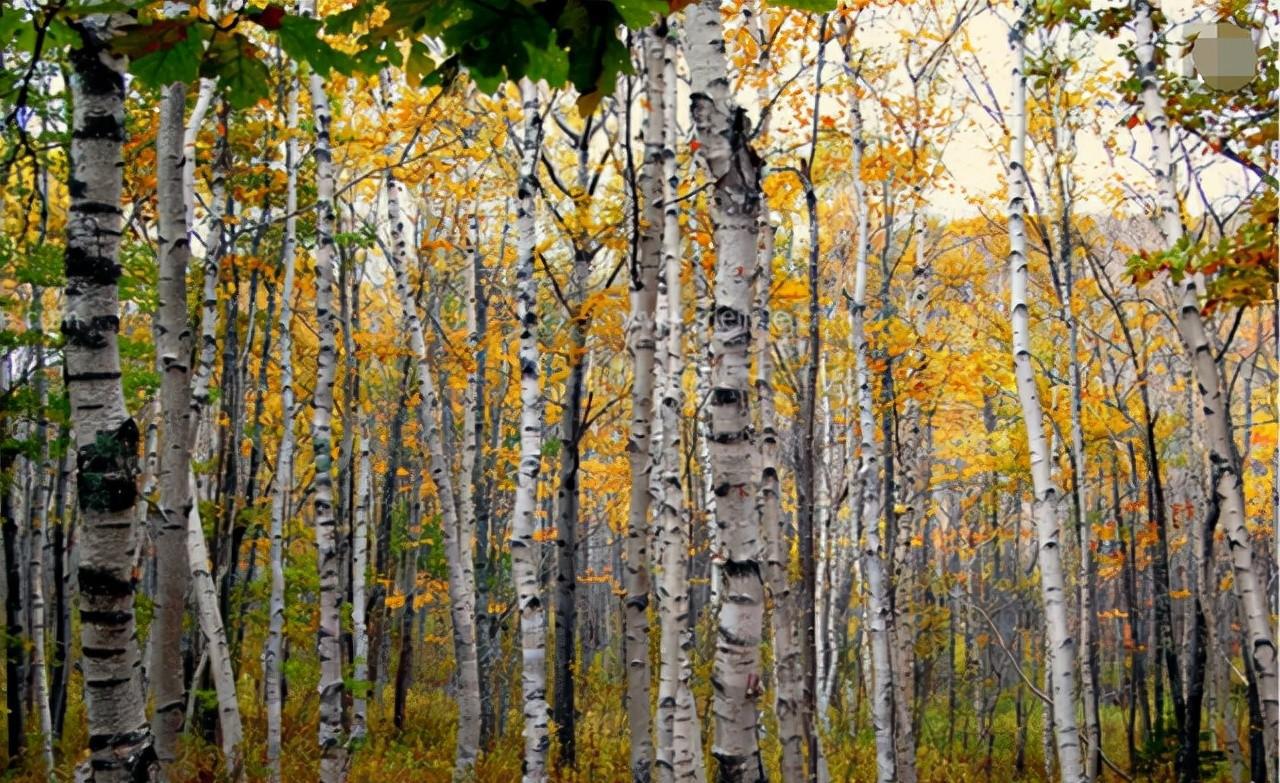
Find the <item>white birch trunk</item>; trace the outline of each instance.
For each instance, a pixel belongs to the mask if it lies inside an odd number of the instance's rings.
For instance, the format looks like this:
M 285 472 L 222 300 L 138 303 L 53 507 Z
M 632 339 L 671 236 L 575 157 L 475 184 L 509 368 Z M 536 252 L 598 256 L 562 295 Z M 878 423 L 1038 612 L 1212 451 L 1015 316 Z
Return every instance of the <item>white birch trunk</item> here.
M 360 439 L 354 502 L 354 524 L 353 529 L 351 590 L 353 647 L 353 676 L 358 690 L 353 694 L 351 714 L 351 736 L 353 743 L 361 743 L 367 737 L 367 701 L 364 694 L 367 687 L 369 642 L 366 613 L 366 577 L 368 566 L 369 523 L 372 499 L 371 428 L 369 422 L 370 414 L 365 414 L 360 421 Z
M 829 724 L 828 715 L 829 703 L 825 686 L 835 647 L 829 645 L 828 629 L 833 606 L 831 577 L 833 569 L 831 490 L 829 464 L 834 447 L 832 440 L 829 394 L 815 395 L 820 433 L 816 443 L 815 466 L 816 499 L 815 518 L 818 539 L 815 557 L 815 618 L 812 641 L 815 656 L 814 703 L 816 712 L 813 732 L 820 726 L 825 727 Z M 821 369 L 823 379 L 818 388 L 826 387 L 825 362 Z
M 418 410 L 427 467 L 439 502 L 447 564 L 456 671 L 456 696 L 459 712 L 459 729 L 455 748 L 454 779 L 466 779 L 471 775 L 479 752 L 480 726 L 480 698 L 475 626 L 475 583 L 470 541 L 461 539 L 449 461 L 445 454 L 441 426 L 442 400 L 435 386 L 423 328 L 409 284 L 408 269 L 414 255 L 409 248 L 400 203 L 399 184 L 388 173 L 386 191 L 391 238 L 390 259 L 394 269 L 397 295 L 409 330 L 409 342 L 417 364 L 420 401 Z
M 469 220 L 473 246 L 466 272 L 467 309 L 467 345 L 477 365 L 468 380 L 464 396 L 463 446 L 459 487 L 459 521 L 460 541 L 468 542 L 461 555 L 471 560 L 472 575 L 469 582 L 475 586 L 475 626 L 477 665 L 477 684 L 480 702 L 480 740 L 483 744 L 486 728 L 492 724 L 492 688 L 485 679 L 492 664 L 485 659 L 490 640 L 485 638 L 489 611 L 487 590 L 483 592 L 475 573 L 477 564 L 487 562 L 487 552 L 481 554 L 481 548 L 488 547 L 488 522 L 486 518 L 486 541 L 477 542 L 477 524 L 481 501 L 486 504 L 485 511 L 487 517 L 489 500 L 484 495 L 482 450 L 484 437 L 487 354 L 484 341 L 487 324 L 487 302 L 489 294 L 484 289 L 484 264 L 480 248 L 481 239 L 477 212 L 473 212 Z M 488 565 L 481 579 L 488 579 Z
M 40 727 L 41 753 L 48 777 L 54 775 L 53 728 L 45 650 L 45 625 L 46 604 L 44 595 L 46 531 L 48 519 L 48 500 L 47 483 L 50 479 L 47 410 L 47 394 L 43 340 L 35 346 L 35 367 L 33 383 L 39 414 L 35 429 L 38 452 L 33 467 L 34 474 L 28 566 L 30 620 L 29 630 L 32 643 L 31 660 L 34 703 Z M 29 328 L 42 333 L 43 289 L 32 286 L 33 304 Z
M 657 311 L 637 314 L 657 326 L 654 361 L 658 369 L 656 385 L 647 385 L 657 402 L 659 418 L 654 427 L 653 473 L 650 483 L 655 509 L 659 612 L 661 634 L 657 769 L 659 781 L 703 782 L 705 777 L 700 723 L 690 683 L 692 635 L 690 620 L 688 520 L 683 480 L 682 424 L 684 409 L 683 379 L 685 368 L 681 274 L 683 263 L 678 220 L 676 138 L 676 45 L 674 29 L 662 22 L 648 32 L 645 43 L 649 112 L 645 129 L 645 225 L 641 258 L 644 285 L 660 290 Z M 660 259 L 662 272 L 660 288 L 657 271 Z
M 196 102 L 182 134 L 182 177 L 185 224 L 190 235 L 195 229 L 195 174 L 198 163 L 197 143 L 201 127 L 212 103 L 215 92 L 216 80 L 208 78 L 200 78 Z
M 218 590 L 213 578 L 198 507 L 193 503 L 188 506 L 186 530 L 187 534 L 187 557 L 190 567 L 191 584 L 196 603 L 198 621 L 205 641 L 211 676 L 214 682 L 221 733 L 221 745 L 227 769 L 232 778 L 242 777 L 240 750 L 243 734 L 242 722 L 236 693 L 235 678 L 226 632 L 220 612 Z M 196 480 L 193 472 L 187 472 L 190 497 L 194 498 L 196 491 Z
M 790 544 L 782 529 L 781 486 L 778 463 L 780 448 L 777 430 L 772 352 L 769 330 L 770 317 L 769 300 L 773 285 L 774 227 L 763 216 L 760 224 L 758 272 L 756 281 L 755 344 L 757 373 L 756 385 L 760 411 L 760 445 L 761 463 L 758 511 L 766 548 L 767 585 L 771 602 L 771 624 L 775 687 L 775 712 L 781 749 L 780 773 L 783 781 L 801 781 L 805 773 L 805 736 L 803 716 L 803 676 L 795 597 L 789 576 Z
M 535 172 L 541 140 L 541 119 L 537 88 L 526 79 L 520 85 L 525 121 L 517 205 L 517 316 L 520 322 L 519 361 L 521 380 L 520 458 L 510 537 L 513 575 L 520 615 L 522 673 L 521 678 L 525 743 L 522 781 L 526 783 L 542 783 L 547 780 L 547 763 L 549 710 L 546 698 L 546 616 L 541 587 L 539 545 L 534 536 L 536 530 L 537 488 L 541 462 L 542 413 L 540 362 L 537 334 L 538 323 L 534 263 L 536 237 L 535 204 L 536 187 Z
M 336 255 L 334 236 L 336 219 L 334 196 L 335 179 L 330 138 L 331 111 L 322 76 L 312 72 L 309 85 L 315 131 L 316 189 L 316 326 L 318 334 L 317 373 L 313 396 L 312 438 L 315 467 L 314 492 L 314 526 L 319 576 L 319 623 L 316 646 L 320 663 L 318 741 L 321 753 L 319 776 L 321 783 L 342 783 L 347 777 L 348 756 L 343 734 L 343 694 L 342 663 L 339 645 L 341 635 L 339 561 L 333 498 L 332 418 L 337 357 L 337 313 L 332 304 Z M 315 16 L 315 0 L 307 0 L 301 12 L 306 16 Z
M 1211 474 L 1211 484 L 1219 505 L 1219 523 L 1226 536 L 1234 591 L 1239 599 L 1244 629 L 1244 654 L 1250 657 L 1255 672 L 1264 721 L 1263 733 L 1270 778 L 1279 778 L 1277 738 L 1280 734 L 1280 682 L 1277 678 L 1277 649 L 1270 614 L 1268 593 L 1254 563 L 1253 543 L 1247 530 L 1240 460 L 1234 445 L 1221 372 L 1200 311 L 1199 299 L 1203 282 L 1201 275 L 1186 275 L 1177 286 L 1179 296 L 1177 327 L 1194 372 L 1203 417 Z M 1153 164 L 1160 229 L 1167 249 L 1173 248 L 1184 235 L 1174 183 L 1170 131 L 1163 97 L 1160 93 L 1156 57 L 1156 35 L 1149 0 L 1134 0 L 1136 47 L 1144 119 L 1152 136 Z
M 678 674 L 675 691 L 675 708 L 672 743 L 672 768 L 676 783 L 706 783 L 706 773 L 701 724 L 693 691 L 691 650 L 694 644 L 692 609 L 688 578 L 691 544 L 689 537 L 687 499 L 681 479 L 685 475 L 679 458 L 684 452 L 680 425 L 684 418 L 684 349 L 682 275 L 684 263 L 679 222 L 677 146 L 679 142 L 677 94 L 678 82 L 677 70 L 678 42 L 674 21 L 669 21 L 663 49 L 662 259 L 668 329 L 666 345 L 667 390 L 672 399 L 662 403 L 667 460 L 661 465 L 670 502 L 680 504 L 679 530 L 673 530 L 674 552 L 669 556 L 676 580 L 670 585 L 676 596 L 675 618 L 680 630 L 677 658 Z
M 900 436 L 899 464 L 901 471 L 899 490 L 903 512 L 898 516 L 892 563 L 893 573 L 891 586 L 895 619 L 892 650 L 895 687 L 895 755 L 899 783 L 916 783 L 917 778 L 915 729 L 914 725 L 916 608 L 913 604 L 917 577 L 912 551 L 912 539 L 917 535 L 925 536 L 924 523 L 927 513 L 930 467 L 930 444 L 922 407 L 910 388 L 909 380 L 901 418 L 906 430 Z M 916 233 L 912 291 L 905 309 L 917 333 L 917 340 L 922 340 L 928 318 L 927 297 L 929 274 L 925 256 L 926 231 L 923 216 L 917 216 L 921 223 Z M 919 344 L 910 351 L 911 373 L 927 361 Z
M 691 113 L 700 145 L 698 153 L 714 184 L 711 212 L 717 258 L 714 287 L 715 304 L 711 350 L 710 439 L 710 467 L 716 495 L 715 524 L 724 551 L 723 578 L 713 676 L 713 710 L 716 721 L 713 754 L 720 764 L 719 779 L 725 783 L 751 783 L 765 778 L 758 739 L 758 698 L 762 691 L 759 654 L 763 627 L 763 552 L 760 522 L 754 509 L 759 480 L 759 456 L 752 429 L 748 371 L 751 339 L 751 295 L 757 263 L 758 214 L 761 207 L 760 161 L 749 145 L 750 123 L 745 112 L 735 106 L 730 93 L 719 4 L 716 0 L 703 0 L 687 9 L 687 56 L 691 80 Z
M 658 270 L 662 248 L 662 185 L 663 117 L 663 32 L 661 23 L 644 31 L 643 44 L 645 90 L 644 161 L 640 171 L 639 188 L 644 207 L 636 278 L 631 280 L 630 313 L 627 323 L 627 349 L 635 370 L 631 386 L 631 429 L 626 450 L 631 473 L 631 494 L 627 512 L 626 571 L 623 640 L 627 677 L 627 722 L 631 730 L 631 778 L 636 783 L 647 783 L 656 765 L 659 780 L 671 780 L 672 729 L 675 716 L 675 660 L 667 658 L 676 651 L 665 623 L 660 628 L 657 722 L 657 757 L 650 737 L 649 602 L 649 511 L 653 501 L 658 540 L 653 564 L 658 565 L 662 545 L 664 492 L 659 475 L 663 444 L 659 421 L 654 421 L 655 304 L 658 300 Z M 662 588 L 658 586 L 659 616 L 665 622 Z
M 190 468 L 191 431 L 191 368 L 192 342 L 186 302 L 186 275 L 190 253 L 182 177 L 182 138 L 186 93 L 185 85 L 177 82 L 163 89 L 157 134 L 158 306 L 153 321 L 161 383 L 160 393 L 163 428 L 156 478 L 160 486 L 159 523 L 154 537 L 157 580 L 153 621 L 150 634 L 148 670 L 155 700 L 153 723 L 157 755 L 165 766 L 176 760 L 178 737 L 183 732 L 185 697 L 184 673 L 180 661 L 189 573 L 186 534 L 187 516 L 194 501 L 188 490 L 187 473 Z
M 137 469 L 139 432 L 125 405 L 118 346 L 119 308 L 117 284 L 121 271 L 118 255 L 124 222 L 121 208 L 126 60 L 108 50 L 114 18 L 95 14 L 72 24 L 77 40 L 70 52 L 73 113 L 69 179 L 70 204 L 66 228 L 64 315 L 63 321 L 65 372 L 76 451 L 77 495 L 81 516 L 78 574 L 82 662 L 90 753 L 83 775 L 96 783 L 133 783 L 158 779 L 159 770 L 145 708 L 135 633 L 133 555 L 136 532 Z
M 856 97 L 851 101 L 852 167 L 856 202 L 855 288 L 852 305 L 851 341 L 854 347 L 860 439 L 858 474 L 850 480 L 861 489 L 861 525 L 864 541 L 860 564 L 867 587 L 865 621 L 870 650 L 868 663 L 872 722 L 875 734 L 877 781 L 887 783 L 895 780 L 895 766 L 888 617 L 890 610 L 883 566 L 884 556 L 880 540 L 880 522 L 882 513 L 881 470 L 868 362 L 868 342 L 865 334 L 866 282 L 870 239 L 867 194 L 861 171 L 865 145 L 862 114 Z
M 1024 0 L 1018 0 L 1019 15 L 1009 36 L 1013 55 L 1013 104 L 1011 112 L 1011 150 L 1008 168 L 1012 343 L 1015 377 L 1028 439 L 1034 495 L 1033 514 L 1039 551 L 1040 587 L 1044 607 L 1054 724 L 1059 770 L 1063 783 L 1077 783 L 1085 777 L 1075 710 L 1076 682 L 1075 640 L 1071 637 L 1061 547 L 1061 491 L 1055 486 L 1051 474 L 1053 459 L 1044 430 L 1043 417 L 1031 355 L 1025 220 L 1027 192 L 1025 165 L 1027 132 L 1025 63 L 1026 57 L 1025 33 L 1031 6 Z
M 293 479 L 294 439 L 293 424 L 294 402 L 291 329 L 293 310 L 297 233 L 297 143 L 292 132 L 298 125 L 298 84 L 291 77 L 286 100 L 287 128 L 290 132 L 285 142 L 286 193 L 284 234 L 281 255 L 283 281 L 280 296 L 279 326 L 280 332 L 280 385 L 282 420 L 273 487 L 270 528 L 270 581 L 268 633 L 263 653 L 264 698 L 267 718 L 266 736 L 268 776 L 271 783 L 281 783 L 282 707 L 282 667 L 285 589 L 284 566 L 284 529 L 291 505 L 290 495 Z
M 687 600 L 687 594 L 673 595 L 664 566 L 671 512 L 678 514 L 683 507 L 669 508 L 663 468 L 671 434 L 665 431 L 662 420 L 654 421 L 655 369 L 665 358 L 666 345 L 655 344 L 655 302 L 665 303 L 658 295 L 659 268 L 663 254 L 663 222 L 664 72 L 665 23 L 661 22 L 643 32 L 644 88 L 647 105 L 643 129 L 644 155 L 638 185 L 643 205 L 636 273 L 631 283 L 627 345 L 634 369 L 631 397 L 631 424 L 628 454 L 631 482 L 626 549 L 626 588 L 624 650 L 627 666 L 627 711 L 631 734 L 631 766 L 633 781 L 647 783 L 653 765 L 659 782 L 673 781 L 673 752 L 676 691 L 678 679 L 679 633 L 674 619 L 675 601 Z M 647 543 L 650 537 L 649 520 L 651 501 L 654 508 L 655 568 L 661 574 L 657 594 L 660 623 L 659 682 L 656 713 L 656 752 L 650 736 L 650 681 L 648 616 L 650 582 Z M 657 384 L 659 404 L 665 403 L 666 388 L 660 379 Z

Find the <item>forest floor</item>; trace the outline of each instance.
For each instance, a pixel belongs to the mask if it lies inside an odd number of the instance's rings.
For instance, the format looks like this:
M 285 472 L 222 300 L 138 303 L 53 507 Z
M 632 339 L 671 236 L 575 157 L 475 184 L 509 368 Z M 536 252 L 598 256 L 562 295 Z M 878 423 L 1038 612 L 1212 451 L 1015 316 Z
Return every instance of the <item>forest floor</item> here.
M 1032 693 L 1024 694 L 1023 717 L 1020 721 L 1013 688 L 1006 688 L 987 726 L 980 725 L 969 695 L 959 697 L 951 720 L 943 685 L 917 724 L 920 728 L 918 762 L 920 783 L 995 783 L 1046 781 L 1042 750 L 1042 712 Z M 448 689 L 449 660 L 430 660 L 430 651 L 418 661 L 418 677 L 406 700 L 406 722 L 402 731 L 393 727 L 391 687 L 369 703 L 369 737 L 351 758 L 351 782 L 391 781 L 395 783 L 446 783 L 451 780 L 456 708 Z M 579 677 L 577 743 L 578 769 L 556 768 L 555 783 L 627 783 L 628 773 L 626 714 L 607 666 L 594 665 Z M 315 780 L 317 760 L 315 674 L 304 669 L 295 674 L 284 719 L 282 771 L 285 783 Z M 869 783 L 875 780 L 874 736 L 863 699 L 856 724 L 837 715 L 822 741 L 833 783 Z M 523 742 L 518 708 L 510 698 L 504 731 L 482 756 L 477 769 L 476 783 L 512 783 L 519 780 Z M 169 783 L 219 783 L 227 779 L 214 745 L 189 730 L 182 746 L 180 758 L 169 774 Z M 248 761 L 247 781 L 265 781 L 265 715 L 260 701 L 252 696 L 258 689 L 256 672 L 242 670 L 241 689 Z M 75 762 L 87 755 L 84 712 L 75 675 L 55 781 L 72 781 Z M 1117 705 L 1105 705 L 1101 715 L 1106 757 L 1128 775 L 1126 739 L 1127 712 Z M 36 783 L 43 780 L 33 733 L 28 741 L 27 763 L 0 776 L 5 783 Z M 770 780 L 778 780 L 778 748 L 770 739 L 775 728 L 771 709 L 764 709 L 765 761 Z M 1166 763 L 1133 773 L 1130 780 L 1157 783 L 1173 780 Z M 1205 782 L 1230 781 L 1228 762 L 1206 769 Z M 705 677 L 699 677 L 699 713 L 703 714 L 711 691 Z M 1101 781 L 1122 781 L 1127 778 L 1104 768 Z M 1016 760 L 1020 735 L 1025 740 L 1022 764 Z M 702 739 L 711 767 L 709 734 Z M 772 692 L 766 692 L 761 704 L 772 704 Z

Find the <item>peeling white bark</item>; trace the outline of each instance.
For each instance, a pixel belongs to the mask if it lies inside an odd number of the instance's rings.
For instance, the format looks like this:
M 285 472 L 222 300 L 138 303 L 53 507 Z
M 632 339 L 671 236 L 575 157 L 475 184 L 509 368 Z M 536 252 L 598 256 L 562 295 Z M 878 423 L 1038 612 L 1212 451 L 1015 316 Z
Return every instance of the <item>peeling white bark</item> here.
M 868 342 L 865 334 L 866 284 L 870 235 L 866 186 L 861 177 L 862 161 L 866 143 L 863 134 L 863 120 L 857 96 L 851 102 L 852 168 L 856 203 L 855 287 L 851 309 L 852 314 L 851 339 L 854 349 L 860 438 L 858 472 L 850 481 L 861 489 L 860 507 L 861 525 L 864 541 L 859 564 L 867 586 L 865 617 L 866 630 L 870 641 L 869 670 L 871 717 L 875 735 L 877 781 L 889 783 L 895 780 L 889 627 L 890 613 L 888 590 L 884 573 L 884 554 L 880 538 L 881 518 L 883 509 L 881 467 L 868 361 Z M 852 60 L 851 52 L 846 51 L 846 60 Z
M 323 77 L 313 71 L 309 83 L 315 131 L 316 190 L 316 286 L 315 309 L 319 345 L 313 401 L 312 436 L 315 467 L 314 492 L 314 525 L 319 576 L 319 619 L 317 649 L 320 663 L 318 741 L 321 754 L 319 776 L 321 783 L 344 783 L 349 760 L 343 733 L 343 684 L 340 644 L 341 637 L 339 558 L 333 491 L 332 422 L 337 355 L 336 341 L 338 315 L 333 305 L 334 274 L 337 255 L 334 240 L 336 213 L 334 197 L 335 181 L 330 135 L 332 116 Z M 315 16 L 315 0 L 307 0 L 302 7 L 302 15 Z
M 723 551 L 723 580 L 713 678 L 714 692 L 712 708 L 716 723 L 713 753 L 719 763 L 719 781 L 751 783 L 765 778 L 758 737 L 758 699 L 762 691 L 759 652 L 763 628 L 763 539 L 754 506 L 759 482 L 759 455 L 751 424 L 749 368 L 751 333 L 751 295 L 757 263 L 758 214 L 761 207 L 760 161 L 749 144 L 750 124 L 745 111 L 735 106 L 730 93 L 718 0 L 704 0 L 689 7 L 686 16 L 692 116 L 700 146 L 697 154 L 714 184 L 711 211 L 717 257 L 712 324 L 710 418 L 710 466 L 715 495 L 715 524 Z
M 635 783 L 648 783 L 653 765 L 659 782 L 673 781 L 672 760 L 679 645 L 678 633 L 673 619 L 674 601 L 687 600 L 687 595 L 673 597 L 662 559 L 666 554 L 668 516 L 681 510 L 668 508 L 663 467 L 670 436 L 654 418 L 655 374 L 667 347 L 655 345 L 655 306 L 659 301 L 659 269 L 663 253 L 663 163 L 665 90 L 663 64 L 665 23 L 659 23 L 643 32 L 644 88 L 647 107 L 644 123 L 644 155 L 638 185 L 643 204 L 638 253 L 630 293 L 630 316 L 627 326 L 627 346 L 633 365 L 631 425 L 628 447 L 631 487 L 626 547 L 626 587 L 624 645 L 627 674 L 627 710 L 631 736 L 631 772 Z M 650 651 L 647 609 L 649 604 L 650 584 L 647 543 L 651 536 L 655 539 L 654 565 L 661 574 L 656 593 L 660 620 L 659 682 L 655 720 L 656 744 L 650 736 Z M 652 500 L 655 530 L 650 531 L 649 519 Z
M 1178 285 L 1178 330 L 1193 369 L 1203 418 L 1211 473 L 1210 481 L 1219 506 L 1219 525 L 1226 535 L 1234 590 L 1239 600 L 1244 629 L 1244 654 L 1250 657 L 1255 673 L 1264 722 L 1263 732 L 1270 778 L 1280 777 L 1280 680 L 1277 673 L 1277 649 L 1267 593 L 1254 562 L 1253 544 L 1246 525 L 1243 482 L 1223 388 L 1223 379 L 1199 308 L 1203 282 L 1200 275 L 1186 275 Z M 1160 229 L 1167 249 L 1174 247 L 1184 234 L 1173 177 L 1173 158 L 1164 98 L 1160 95 L 1156 59 L 1156 34 L 1149 0 L 1134 0 L 1136 49 L 1144 119 L 1152 136 L 1153 164 Z
M 281 783 L 282 705 L 282 668 L 285 590 L 283 537 L 286 518 L 289 514 L 292 483 L 295 439 L 293 429 L 294 400 L 292 355 L 292 325 L 297 237 L 297 142 L 290 132 L 285 142 L 286 189 L 285 220 L 281 254 L 283 280 L 280 296 L 279 324 L 280 334 L 280 383 L 282 427 L 273 486 L 270 529 L 270 587 L 268 632 L 263 654 L 264 697 L 267 719 L 266 741 L 269 778 L 272 783 Z M 286 100 L 287 131 L 296 130 L 298 117 L 298 84 L 291 77 Z
M 661 634 L 658 704 L 658 742 L 657 771 L 659 781 L 701 783 L 705 778 L 700 723 L 691 687 L 690 651 L 693 641 L 690 620 L 688 516 L 683 482 L 684 348 L 681 244 L 677 192 L 679 183 L 676 154 L 676 45 L 674 29 L 661 22 L 648 32 L 645 45 L 649 113 L 645 128 L 645 172 L 641 183 L 646 197 L 641 261 L 644 285 L 659 290 L 657 309 L 648 311 L 650 327 L 645 330 L 652 341 L 657 383 L 645 384 L 656 400 L 659 417 L 654 426 L 653 463 L 650 484 L 655 512 L 657 591 Z
M 213 578 L 198 507 L 193 503 L 188 506 L 186 527 L 187 539 L 187 558 L 189 562 L 192 588 L 195 595 L 198 621 L 206 643 L 205 653 L 208 658 L 211 676 L 214 682 L 221 733 L 221 745 L 227 768 L 234 779 L 242 776 L 240 748 L 243 737 L 243 730 L 236 692 L 234 672 L 225 629 L 220 611 L 217 587 Z M 190 497 L 195 498 L 196 484 L 194 473 L 187 472 Z
M 64 313 L 63 321 L 65 372 L 77 461 L 77 498 L 81 513 L 78 573 L 82 659 L 90 757 L 81 774 L 95 783 L 133 783 L 158 779 L 159 769 L 146 716 L 135 633 L 133 556 L 136 539 L 136 483 L 139 431 L 124 402 L 118 345 L 119 307 L 117 284 L 120 275 L 119 250 L 124 221 L 121 206 L 124 131 L 125 60 L 108 49 L 117 18 L 94 14 L 73 23 L 76 39 L 70 52 L 73 117 L 70 150 L 70 204 L 66 226 Z
M 1013 105 L 1009 115 L 1011 124 L 1011 150 L 1008 167 L 1012 350 L 1016 383 L 1027 434 L 1033 484 L 1033 514 L 1039 551 L 1040 586 L 1045 617 L 1055 737 L 1062 783 L 1079 783 L 1085 776 L 1075 710 L 1076 684 L 1076 646 L 1070 630 L 1061 546 L 1062 492 L 1052 481 L 1053 458 L 1044 431 L 1043 416 L 1031 354 L 1028 300 L 1028 268 L 1025 218 L 1027 191 L 1025 164 L 1027 132 L 1025 59 L 1026 55 L 1025 34 L 1031 8 L 1027 0 L 1018 0 L 1018 15 L 1009 38 L 1013 54 Z
M 542 134 L 537 88 L 526 79 L 520 85 L 525 121 L 517 205 L 517 315 L 520 323 L 519 360 L 521 379 L 520 459 L 510 538 L 513 577 L 520 613 L 523 712 L 525 745 L 522 781 L 526 783 L 543 783 L 548 777 L 547 764 L 549 710 L 546 696 L 546 615 L 540 581 L 539 543 L 535 540 L 538 478 L 541 464 L 542 405 L 534 256 L 536 240 L 535 203 L 536 188 L 535 171 Z

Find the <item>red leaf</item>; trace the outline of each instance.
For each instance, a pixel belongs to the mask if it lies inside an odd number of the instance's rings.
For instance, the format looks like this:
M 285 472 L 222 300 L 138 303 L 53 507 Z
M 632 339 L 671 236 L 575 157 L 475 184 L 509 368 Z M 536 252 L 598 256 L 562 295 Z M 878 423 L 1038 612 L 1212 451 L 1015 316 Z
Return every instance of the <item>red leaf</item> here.
M 696 151 L 701 147 L 700 142 L 695 139 L 690 141 L 690 147 L 691 151 Z
M 112 40 L 112 49 L 116 52 L 134 57 L 168 49 L 185 40 L 188 34 L 188 20 L 178 19 L 161 19 L 146 25 L 132 25 L 126 28 Z
M 265 29 L 274 31 L 280 29 L 285 15 L 284 7 L 273 4 L 267 6 L 263 11 L 249 14 L 248 18 L 261 26 Z
M 1132 129 L 1140 123 L 1140 119 L 1137 113 L 1131 115 L 1126 124 L 1127 129 Z

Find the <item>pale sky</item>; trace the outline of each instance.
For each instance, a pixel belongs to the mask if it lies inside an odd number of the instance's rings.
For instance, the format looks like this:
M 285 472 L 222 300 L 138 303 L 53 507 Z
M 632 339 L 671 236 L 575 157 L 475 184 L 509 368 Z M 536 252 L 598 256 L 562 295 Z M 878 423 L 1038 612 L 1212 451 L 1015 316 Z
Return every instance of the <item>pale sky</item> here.
M 1085 124 L 1075 136 L 1079 212 L 1104 212 L 1114 207 L 1115 195 L 1103 192 L 1103 186 L 1121 187 L 1133 200 L 1133 211 L 1142 211 L 1139 199 L 1153 192 L 1143 165 L 1150 158 L 1150 138 L 1141 124 L 1131 130 L 1122 126 L 1134 109 L 1115 104 L 1087 108 L 1081 121 Z M 1000 127 L 975 99 L 969 86 L 959 77 L 954 56 L 940 68 L 936 78 L 946 80 L 952 95 L 946 99 L 963 118 L 941 157 L 951 180 L 929 193 L 929 212 L 957 217 L 977 214 L 971 198 L 993 195 L 1003 188 L 1003 167 L 994 153 L 1008 147 Z M 980 76 L 974 82 L 985 104 L 993 94 L 1003 112 L 1010 106 L 1012 56 L 1008 43 L 1010 7 L 983 10 L 967 21 L 964 28 L 973 52 L 962 51 L 958 36 L 951 49 L 965 59 L 969 72 L 978 61 L 990 83 L 990 96 Z M 860 21 L 855 41 L 873 59 L 898 64 L 890 75 L 873 80 L 876 85 L 889 83 L 888 94 L 910 95 L 909 84 L 901 62 L 904 32 L 917 29 L 903 6 L 875 10 L 877 18 L 868 24 Z M 1120 44 L 1132 39 L 1129 31 L 1114 41 L 1099 35 L 1076 35 L 1072 49 L 1081 56 L 1081 71 L 1107 73 L 1099 78 L 1109 86 L 1120 81 L 1128 67 L 1121 57 Z M 1202 187 L 1210 200 L 1243 194 L 1254 178 L 1236 164 L 1219 156 L 1203 157 L 1192 149 L 1198 164 L 1212 159 L 1212 164 L 1202 175 Z M 1161 5 L 1174 22 L 1204 21 L 1210 9 L 1189 0 L 1172 0 Z M 848 133 L 847 97 L 831 92 L 831 99 L 824 96 L 823 115 L 833 117 L 837 131 Z M 807 117 L 787 117 L 784 109 L 777 109 L 772 124 L 778 132 L 794 133 L 797 141 L 808 137 Z M 835 44 L 828 45 L 825 83 L 844 67 L 843 57 Z M 863 98 L 863 112 L 870 137 L 877 123 L 875 101 L 869 96 Z M 814 76 L 812 68 L 795 80 L 793 89 L 803 89 L 811 95 Z M 740 90 L 737 99 L 755 115 L 757 100 Z M 1033 180 L 1038 178 L 1035 147 L 1028 145 L 1028 161 Z M 1203 210 L 1195 193 L 1186 206 L 1193 214 Z M 1035 32 L 1028 38 L 1032 53 L 1043 46 Z M 1115 145 L 1109 158 L 1103 139 L 1109 134 Z M 1181 61 L 1170 60 L 1169 68 L 1182 69 Z M 795 72 L 795 66 L 784 69 L 784 79 Z M 1035 123 L 1034 108 L 1028 122 Z M 931 50 L 936 44 L 922 43 Z M 1095 1 L 1095 8 L 1107 5 Z M 810 33 L 816 39 L 816 25 Z

